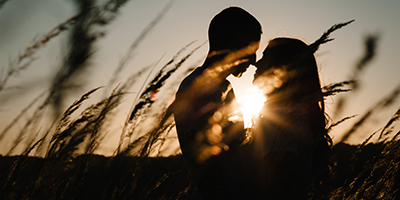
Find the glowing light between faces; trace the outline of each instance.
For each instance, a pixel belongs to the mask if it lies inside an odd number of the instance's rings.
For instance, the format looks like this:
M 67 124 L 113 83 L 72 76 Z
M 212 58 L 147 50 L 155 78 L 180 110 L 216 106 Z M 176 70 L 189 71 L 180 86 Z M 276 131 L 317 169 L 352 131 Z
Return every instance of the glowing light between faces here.
M 261 90 L 259 90 L 257 86 L 252 86 L 244 92 L 241 96 L 237 96 L 237 100 L 241 108 L 245 125 L 246 128 L 250 128 L 252 125 L 252 120 L 260 111 L 263 106 L 266 99 Z

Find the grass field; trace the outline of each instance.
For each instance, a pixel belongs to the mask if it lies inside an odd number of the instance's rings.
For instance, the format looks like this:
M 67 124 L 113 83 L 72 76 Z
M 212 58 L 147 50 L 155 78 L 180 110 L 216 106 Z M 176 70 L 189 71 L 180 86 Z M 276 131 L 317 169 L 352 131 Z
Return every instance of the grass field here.
M 86 102 L 104 86 L 85 92 L 67 108 L 62 102 L 69 94 L 69 89 L 76 87 L 73 76 L 84 72 L 92 55 L 93 44 L 102 38 L 100 32 L 95 32 L 90 28 L 109 25 L 118 15 L 118 11 L 127 1 L 108 1 L 98 6 L 91 0 L 84 0 L 79 5 L 81 14 L 71 17 L 30 43 L 18 56 L 10 60 L 8 67 L 0 78 L 0 96 L 7 89 L 9 81 L 21 71 L 26 70 L 35 61 L 34 54 L 44 48 L 46 44 L 64 32 L 69 32 L 70 36 L 65 58 L 49 89 L 30 101 L 7 126 L 0 128 L 0 144 L 10 146 L 8 152 L 0 157 L 0 199 L 145 199 L 187 199 L 185 193 L 190 187 L 190 176 L 183 158 L 180 154 L 168 157 L 155 157 L 169 138 L 169 133 L 176 127 L 167 106 L 151 98 L 150 92 L 168 90 L 170 85 L 166 84 L 179 69 L 185 69 L 181 77 L 193 70 L 185 61 L 203 45 L 195 46 L 191 43 L 184 47 L 153 76 L 148 75 L 149 68 L 143 69 L 116 85 L 118 75 L 126 65 L 138 43 L 167 11 L 169 5 L 162 11 L 132 45 L 117 67 L 111 79 L 105 87 L 114 88 L 109 95 L 92 104 Z M 399 198 L 400 178 L 400 144 L 395 126 L 400 116 L 400 109 L 388 121 L 386 125 L 376 132 L 372 131 L 365 135 L 379 136 L 378 143 L 370 143 L 370 138 L 360 145 L 351 145 L 341 142 L 332 147 L 331 157 L 333 164 L 326 186 L 329 199 L 395 199 Z M 133 85 L 142 77 L 146 77 L 146 82 L 141 88 L 120 132 L 111 134 L 120 134 L 120 141 L 113 156 L 107 157 L 94 153 L 109 133 L 107 127 L 119 111 L 118 108 Z M 329 84 L 323 88 L 327 97 L 339 93 L 358 90 L 358 75 L 374 57 L 377 38 L 372 35 L 365 40 L 365 53 L 355 67 L 355 71 L 350 80 Z M 344 141 L 363 125 L 377 112 L 394 104 L 400 93 L 400 86 L 355 120 L 350 117 L 330 123 L 330 130 L 343 121 L 353 120 L 353 126 L 345 132 L 342 141 Z M 340 113 L 349 98 L 345 94 L 337 97 L 336 108 Z M 321 42 L 315 47 L 329 40 L 328 35 L 340 27 L 332 28 L 323 36 Z M 153 126 L 143 129 L 146 120 L 150 120 Z M 14 134 L 15 139 L 10 142 L 4 139 Z M 321 198 L 310 193 L 310 198 L 317 199 Z M 0 8 L 8 1 L 0 1 Z M 174 85 L 180 82 L 173 80 Z
M 1 163 L 0 167 L 1 173 L 0 180 L 2 184 L 1 195 L 4 199 L 188 199 L 184 194 L 189 187 L 190 177 L 182 156 L 160 157 L 145 158 L 128 156 L 107 157 L 92 154 L 88 155 L 80 155 L 70 160 L 64 162 L 47 158 L 16 156 L 10 156 L 0 157 Z M 369 144 L 363 147 L 339 143 L 332 148 L 332 158 L 336 164 L 332 171 L 328 187 L 331 199 L 395 199 L 399 196 L 398 191 L 400 184 L 399 164 L 398 151 L 400 143 L 396 141 L 392 143 Z

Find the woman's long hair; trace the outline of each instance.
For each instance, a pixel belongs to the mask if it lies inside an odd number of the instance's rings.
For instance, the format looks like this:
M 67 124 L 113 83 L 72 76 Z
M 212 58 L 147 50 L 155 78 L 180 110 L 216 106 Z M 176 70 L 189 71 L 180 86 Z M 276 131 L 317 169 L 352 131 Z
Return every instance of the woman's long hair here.
M 259 76 L 270 78 L 273 76 L 278 83 L 271 84 L 275 87 L 268 93 L 268 101 L 272 101 L 278 104 L 293 105 L 299 105 L 303 108 L 306 108 L 306 116 L 311 125 L 311 129 L 313 134 L 313 174 L 312 187 L 315 198 L 325 198 L 324 195 L 327 189 L 325 184 L 329 175 L 330 164 L 329 159 L 329 154 L 332 144 L 331 138 L 327 132 L 327 125 L 328 121 L 325 113 L 323 93 L 321 87 L 317 64 L 314 55 L 309 50 L 309 46 L 300 40 L 291 38 L 276 38 L 270 41 L 264 52 L 264 55 L 258 67 L 255 77 L 255 82 Z

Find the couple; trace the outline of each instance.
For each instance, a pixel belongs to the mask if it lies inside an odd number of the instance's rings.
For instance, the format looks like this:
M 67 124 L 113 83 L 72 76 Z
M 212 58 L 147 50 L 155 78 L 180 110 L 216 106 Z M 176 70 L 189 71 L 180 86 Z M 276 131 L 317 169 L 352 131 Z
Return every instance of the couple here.
M 255 53 L 259 47 L 262 28 L 258 20 L 245 10 L 237 7 L 228 7 L 213 18 L 209 26 L 209 53 L 204 63 L 183 80 L 176 95 L 176 99 L 173 105 L 174 114 L 178 136 L 182 152 L 192 176 L 191 188 L 188 193 L 190 199 L 201 198 L 195 194 L 198 190 L 202 199 L 306 199 L 313 182 L 320 183 L 327 165 L 327 153 L 330 148 L 330 139 L 325 128 L 326 122 L 323 97 L 316 62 L 313 54 L 307 54 L 309 46 L 300 40 L 291 38 L 278 38 L 271 40 L 265 50 L 261 59 L 257 63 Z M 231 74 L 239 78 L 251 63 L 257 67 L 253 82 L 268 98 L 258 117 L 252 130 L 246 132 L 232 87 L 226 79 Z

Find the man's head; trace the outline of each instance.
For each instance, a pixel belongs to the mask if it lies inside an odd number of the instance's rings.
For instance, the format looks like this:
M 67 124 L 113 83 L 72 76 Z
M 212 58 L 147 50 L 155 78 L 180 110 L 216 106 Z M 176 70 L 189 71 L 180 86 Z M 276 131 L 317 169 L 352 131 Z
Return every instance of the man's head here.
M 249 13 L 243 9 L 238 7 L 230 7 L 223 10 L 214 17 L 210 23 L 208 33 L 210 49 L 210 52 L 214 51 L 227 50 L 237 50 L 244 47 L 248 45 L 252 42 L 258 42 L 261 36 L 262 30 L 261 26 L 257 19 Z
M 208 32 L 209 42 L 209 53 L 214 52 L 230 52 L 235 51 L 242 49 L 251 45 L 253 46 L 253 55 L 249 55 L 243 58 L 237 58 L 240 59 L 247 59 L 248 61 L 237 66 L 231 69 L 233 75 L 239 77 L 247 69 L 249 65 L 254 63 L 256 58 L 255 53 L 258 49 L 260 38 L 262 33 L 262 29 L 260 24 L 256 18 L 249 13 L 243 9 L 238 7 L 230 7 L 223 10 L 214 17 L 210 23 Z

